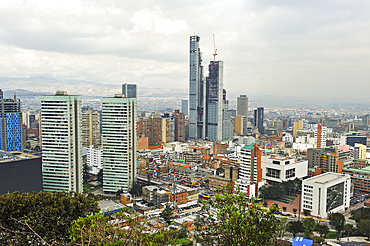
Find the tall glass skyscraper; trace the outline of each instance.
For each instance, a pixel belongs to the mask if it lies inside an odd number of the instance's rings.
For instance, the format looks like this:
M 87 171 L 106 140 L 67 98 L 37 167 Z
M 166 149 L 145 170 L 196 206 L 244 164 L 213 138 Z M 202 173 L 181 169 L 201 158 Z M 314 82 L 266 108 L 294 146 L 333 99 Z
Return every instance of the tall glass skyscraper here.
M 203 127 L 204 121 L 204 92 L 205 94 L 204 87 L 203 73 L 202 58 L 202 54 L 199 47 L 200 37 L 198 36 L 190 36 L 190 55 L 189 62 L 190 60 L 189 79 L 189 138 L 193 138 L 195 139 L 200 138 L 204 138 L 205 134 L 205 127 Z
M 223 98 L 224 93 L 223 84 L 223 61 L 211 61 L 209 65 L 209 74 L 206 80 L 206 134 L 205 134 L 208 139 L 212 141 L 216 141 L 223 140 L 223 128 L 223 116 L 224 102 Z M 225 92 L 225 98 L 226 96 L 226 90 Z
M 1 131 L 0 138 L 1 150 L 8 151 L 23 151 L 22 140 L 22 121 L 21 104 L 19 99 L 4 99 L 3 92 L 0 88 L 0 119 Z
M 57 91 L 55 95 L 41 96 L 41 105 L 42 151 L 43 191 L 68 191 L 83 192 L 82 185 L 82 137 L 81 114 L 81 95 L 69 95 L 64 91 Z

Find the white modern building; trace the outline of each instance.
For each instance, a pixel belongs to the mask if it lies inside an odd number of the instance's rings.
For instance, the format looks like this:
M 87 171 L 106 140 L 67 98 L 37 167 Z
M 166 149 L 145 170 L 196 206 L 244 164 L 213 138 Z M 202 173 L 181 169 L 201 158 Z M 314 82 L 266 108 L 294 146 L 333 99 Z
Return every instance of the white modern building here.
M 102 98 L 102 114 L 103 158 L 103 191 L 109 193 L 114 193 L 118 190 L 122 189 L 126 192 L 136 180 L 136 141 L 137 131 L 136 127 L 137 115 L 137 98 L 127 98 L 120 94 L 116 94 L 115 97 L 108 97 Z
M 43 191 L 69 191 L 82 192 L 82 142 L 81 109 L 81 96 L 77 95 L 69 95 L 64 91 L 57 91 L 55 95 L 45 96 L 41 96 L 41 105 L 42 153 Z
M 103 170 L 103 165 L 102 152 L 103 152 L 102 148 L 96 148 L 92 145 L 91 144 L 88 148 L 87 146 L 87 165 L 91 167 L 91 169 L 90 173 L 97 175 L 102 168 Z
M 324 218 L 328 217 L 329 213 L 341 212 L 348 208 L 350 204 L 351 182 L 351 177 L 343 174 L 329 172 L 316 176 L 312 177 L 302 181 L 302 201 L 301 205 L 303 210 L 308 210 L 312 215 Z
M 308 162 L 307 160 L 299 160 L 283 156 L 276 156 L 271 155 L 271 156 L 261 156 L 262 173 L 262 177 L 264 180 L 276 182 L 285 182 L 289 180 L 293 180 L 297 178 L 301 179 L 307 176 Z

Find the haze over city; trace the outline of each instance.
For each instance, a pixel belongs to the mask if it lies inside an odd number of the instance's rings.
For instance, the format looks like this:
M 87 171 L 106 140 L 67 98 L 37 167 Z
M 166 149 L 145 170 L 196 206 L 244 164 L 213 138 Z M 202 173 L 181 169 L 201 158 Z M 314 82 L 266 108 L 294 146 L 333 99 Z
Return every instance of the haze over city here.
M 195 34 L 200 36 L 203 55 L 203 63 L 206 69 L 214 51 L 212 34 L 215 34 L 217 53 L 217 59 L 224 60 L 224 86 L 230 95 L 240 93 L 248 94 L 253 102 L 253 96 L 273 95 L 328 99 L 338 101 L 343 99 L 362 100 L 366 99 L 369 88 L 368 78 L 370 74 L 369 67 L 370 3 L 366 1 L 231 1 L 154 1 L 103 1 L 2 1 L 0 5 L 0 73 L 3 78 L 25 78 L 42 77 L 58 80 L 82 80 L 111 84 L 134 83 L 141 87 L 180 89 L 187 94 L 189 74 L 189 36 Z M 9 87 L 9 80 L 0 83 L 2 88 Z M 42 92 L 44 88 L 33 88 Z

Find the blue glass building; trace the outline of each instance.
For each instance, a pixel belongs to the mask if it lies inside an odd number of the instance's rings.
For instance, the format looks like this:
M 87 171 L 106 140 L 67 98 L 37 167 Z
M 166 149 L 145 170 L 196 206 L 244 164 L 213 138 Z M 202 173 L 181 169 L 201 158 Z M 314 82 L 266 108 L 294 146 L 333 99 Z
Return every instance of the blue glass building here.
M 21 105 L 20 100 L 14 99 L 4 99 L 3 92 L 0 88 L 0 127 L 1 131 L 0 138 L 1 150 L 8 151 L 22 151 L 22 122 Z

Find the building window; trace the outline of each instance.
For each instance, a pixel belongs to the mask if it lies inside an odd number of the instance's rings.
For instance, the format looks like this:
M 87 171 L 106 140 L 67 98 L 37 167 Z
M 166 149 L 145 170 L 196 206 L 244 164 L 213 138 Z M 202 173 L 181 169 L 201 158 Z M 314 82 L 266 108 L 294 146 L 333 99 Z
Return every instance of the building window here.
M 295 177 L 295 168 L 291 168 L 293 169 L 286 170 L 286 178 L 290 178 Z
M 280 170 L 269 168 L 267 168 L 267 171 L 266 176 L 274 178 L 276 178 L 280 179 Z

